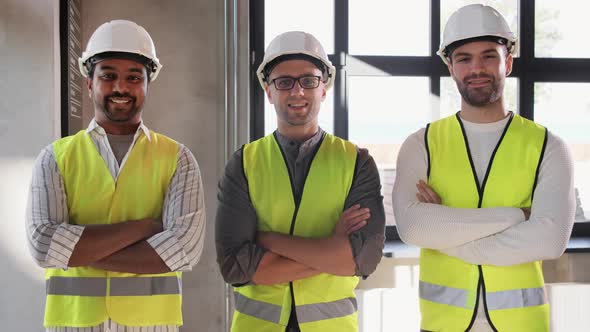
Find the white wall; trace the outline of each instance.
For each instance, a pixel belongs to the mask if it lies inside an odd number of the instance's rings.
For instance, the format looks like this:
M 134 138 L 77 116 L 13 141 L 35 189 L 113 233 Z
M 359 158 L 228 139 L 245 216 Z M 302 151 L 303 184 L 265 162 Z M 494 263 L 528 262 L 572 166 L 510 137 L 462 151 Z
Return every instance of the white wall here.
M 0 0 L 0 219 L 0 261 L 4 270 L 0 277 L 0 322 L 4 331 L 41 331 L 44 284 L 43 270 L 34 265 L 30 257 L 26 244 L 24 221 L 26 200 L 33 162 L 41 148 L 50 143 L 56 136 L 57 121 L 54 74 L 57 70 L 54 55 L 55 3 L 51 1 L 27 0 Z

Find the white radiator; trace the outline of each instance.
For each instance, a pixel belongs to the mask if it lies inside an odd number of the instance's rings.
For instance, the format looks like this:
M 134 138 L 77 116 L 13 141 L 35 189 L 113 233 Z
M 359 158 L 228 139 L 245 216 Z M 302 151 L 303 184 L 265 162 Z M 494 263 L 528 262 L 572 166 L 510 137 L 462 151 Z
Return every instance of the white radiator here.
M 355 290 L 357 297 L 359 309 L 359 332 L 364 332 L 419 331 L 420 319 L 418 297 L 418 288 L 376 288 L 374 289 L 359 289 Z
M 548 297 L 551 307 L 551 332 L 586 332 L 590 331 L 590 284 L 586 283 L 548 283 L 546 287 Z

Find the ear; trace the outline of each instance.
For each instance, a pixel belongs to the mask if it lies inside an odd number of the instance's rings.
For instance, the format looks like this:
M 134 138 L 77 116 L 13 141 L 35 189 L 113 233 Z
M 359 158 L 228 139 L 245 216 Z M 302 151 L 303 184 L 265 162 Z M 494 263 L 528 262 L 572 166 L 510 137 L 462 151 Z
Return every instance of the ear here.
M 322 91 L 321 100 L 322 102 L 326 99 L 327 91 L 326 87 L 324 83 L 321 84 Z
M 92 83 L 92 79 L 89 77 L 86 78 L 86 83 L 90 99 L 91 97 L 92 99 L 92 90 L 93 88 Z
M 270 86 L 267 84 L 265 88 L 265 92 L 267 97 L 270 104 L 273 104 L 273 101 L 270 89 Z
M 513 63 L 513 58 L 512 54 L 508 54 L 506 57 L 506 62 L 505 66 L 506 72 L 506 76 L 508 76 L 511 74 Z

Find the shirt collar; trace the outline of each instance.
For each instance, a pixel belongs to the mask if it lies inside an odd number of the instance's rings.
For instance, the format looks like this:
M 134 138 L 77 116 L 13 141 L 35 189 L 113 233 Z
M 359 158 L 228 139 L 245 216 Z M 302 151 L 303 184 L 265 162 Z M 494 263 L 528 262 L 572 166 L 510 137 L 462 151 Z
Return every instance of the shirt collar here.
M 303 142 L 298 142 L 281 134 L 278 130 L 275 131 L 277 139 L 279 143 L 282 147 L 292 147 L 298 150 L 307 150 L 319 143 L 323 136 L 324 132 L 320 127 L 314 136 Z
M 86 135 L 87 135 L 92 132 L 96 132 L 98 134 L 102 136 L 106 135 L 105 129 L 101 127 L 94 118 L 93 118 L 90 123 L 86 130 Z M 136 136 L 137 138 L 142 131 L 146 137 L 151 142 L 151 138 L 149 129 L 144 125 L 143 120 L 142 120 L 135 134 L 135 138 Z

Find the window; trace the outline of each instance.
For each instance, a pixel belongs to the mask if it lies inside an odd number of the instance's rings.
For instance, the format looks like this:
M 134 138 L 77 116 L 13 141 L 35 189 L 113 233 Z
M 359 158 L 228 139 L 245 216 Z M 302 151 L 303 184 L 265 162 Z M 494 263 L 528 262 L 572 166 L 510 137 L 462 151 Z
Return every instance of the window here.
M 581 13 L 586 12 L 590 9 L 590 4 L 573 0 L 552 1 L 548 0 L 536 1 L 535 16 L 535 57 L 568 58 L 590 58 L 590 49 L 581 43 L 588 39 L 587 32 L 590 27 L 588 20 L 584 19 Z
M 576 221 L 585 221 L 590 219 L 590 103 L 590 83 L 535 83 L 535 121 L 549 128 L 551 132 L 556 134 L 564 140 L 568 145 L 573 159 L 577 200 Z
M 281 0 L 264 0 L 264 7 L 265 12 L 264 19 L 265 24 L 264 33 L 264 48 L 266 48 L 272 39 L 281 33 L 287 31 L 295 30 L 308 32 L 314 35 L 322 44 L 326 49 L 326 53 L 334 53 L 334 1 L 300 0 L 293 2 Z M 313 20 L 310 16 L 310 12 L 322 14 Z
M 291 29 L 307 30 L 313 33 L 324 43 L 337 70 L 336 80 L 328 102 L 324 103 L 320 122 L 324 129 L 369 149 L 380 170 L 387 217 L 388 235 L 395 234 L 393 215 L 391 208 L 391 191 L 395 173 L 395 163 L 400 145 L 407 136 L 427 123 L 455 112 L 459 109 L 460 101 L 458 93 L 446 67 L 436 54 L 444 25 L 453 11 L 466 4 L 482 2 L 475 0 L 419 0 L 400 3 L 395 1 L 377 0 L 300 1 L 295 9 L 292 2 L 275 0 L 251 0 L 251 47 L 254 55 L 252 70 L 256 69 L 262 58 L 269 36 Z M 584 33 L 588 30 L 584 7 L 590 7 L 573 0 L 556 2 L 552 1 L 499 0 L 483 2 L 492 5 L 504 15 L 512 29 L 518 34 L 519 45 L 512 72 L 505 86 L 505 98 L 509 108 L 523 116 L 541 123 L 563 138 L 571 148 L 575 164 L 576 182 L 580 204 L 578 221 L 590 220 L 590 138 L 587 133 L 590 126 L 590 100 L 585 97 L 590 88 L 590 46 Z M 252 80 L 251 117 L 251 138 L 259 138 L 275 128 L 273 115 L 256 80 Z M 583 227 L 574 226 L 574 236 L 582 235 Z M 255 111 L 265 109 L 265 118 Z
M 429 79 L 425 77 L 381 76 L 377 77 L 369 76 L 350 76 L 349 81 L 349 139 L 360 146 L 367 148 L 378 166 L 382 183 L 382 192 L 386 215 L 386 225 L 395 225 L 392 204 L 392 192 L 398 151 L 407 136 L 424 126 L 424 124 L 433 121 L 429 88 Z
M 400 2 L 385 0 L 349 0 L 349 48 L 350 54 L 365 55 L 410 56 L 414 55 L 427 56 L 429 52 L 429 9 L 430 5 L 428 0 L 418 0 L 403 2 L 403 10 Z M 404 19 L 412 16 L 412 20 Z M 384 42 L 375 42 L 379 40 Z

